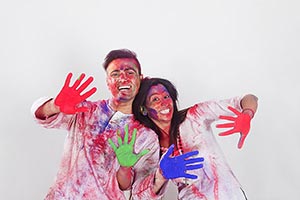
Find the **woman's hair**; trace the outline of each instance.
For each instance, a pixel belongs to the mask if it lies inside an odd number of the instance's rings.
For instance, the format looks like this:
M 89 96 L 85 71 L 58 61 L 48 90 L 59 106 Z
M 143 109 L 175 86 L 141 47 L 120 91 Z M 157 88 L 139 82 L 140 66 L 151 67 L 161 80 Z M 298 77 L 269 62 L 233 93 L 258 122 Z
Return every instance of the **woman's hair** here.
M 139 91 L 135 98 L 133 102 L 132 108 L 135 119 L 139 121 L 147 127 L 150 128 L 155 131 L 158 135 L 159 137 L 162 133 L 162 130 L 150 119 L 148 115 L 143 115 L 142 111 L 142 107 L 145 107 L 147 98 L 147 94 L 148 94 L 151 87 L 160 84 L 164 86 L 167 90 L 173 102 L 173 110 L 174 110 L 171 122 L 170 133 L 169 132 L 170 138 L 170 144 L 177 144 L 177 139 L 179 132 L 179 126 L 183 121 L 186 117 L 187 109 L 181 110 L 183 111 L 178 111 L 177 105 L 177 101 L 178 93 L 174 85 L 169 81 L 165 79 L 159 78 L 146 78 L 142 80 Z

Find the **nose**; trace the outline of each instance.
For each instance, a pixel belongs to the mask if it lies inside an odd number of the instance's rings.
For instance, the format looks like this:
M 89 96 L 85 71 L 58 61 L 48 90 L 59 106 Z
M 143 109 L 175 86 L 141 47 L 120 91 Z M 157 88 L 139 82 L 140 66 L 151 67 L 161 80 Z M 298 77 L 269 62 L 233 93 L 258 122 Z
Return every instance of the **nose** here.
M 161 102 L 161 105 L 164 106 L 169 104 L 169 100 L 168 99 L 164 99 L 164 97 Z
M 121 71 L 119 76 L 118 79 L 120 81 L 127 80 L 128 77 L 127 76 L 125 72 L 123 71 Z

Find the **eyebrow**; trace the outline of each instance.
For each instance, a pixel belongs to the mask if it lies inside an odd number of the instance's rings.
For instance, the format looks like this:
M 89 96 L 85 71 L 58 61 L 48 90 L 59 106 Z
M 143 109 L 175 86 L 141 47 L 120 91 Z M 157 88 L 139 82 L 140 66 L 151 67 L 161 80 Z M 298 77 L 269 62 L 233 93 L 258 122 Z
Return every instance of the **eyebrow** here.
M 127 67 L 123 70 L 125 71 L 132 70 L 137 73 L 138 72 L 134 69 L 136 68 L 131 67 Z
M 132 67 L 125 67 L 124 71 L 132 70 L 137 73 L 137 71 Z M 110 73 L 122 71 L 119 69 L 117 69 L 110 72 Z
M 153 97 L 151 96 L 163 94 L 168 92 L 164 90 L 161 92 L 156 92 L 152 93 L 149 97 L 148 95 L 149 99 Z M 168 95 L 169 95 L 169 94 L 168 93 Z

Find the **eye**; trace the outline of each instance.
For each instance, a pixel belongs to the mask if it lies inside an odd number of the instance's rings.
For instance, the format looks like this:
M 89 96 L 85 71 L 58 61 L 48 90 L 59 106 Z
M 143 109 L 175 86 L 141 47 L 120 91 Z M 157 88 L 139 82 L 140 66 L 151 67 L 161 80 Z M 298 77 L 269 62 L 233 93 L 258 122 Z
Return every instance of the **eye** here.
M 113 72 L 109 75 L 114 78 L 118 77 L 120 73 L 116 71 L 114 72 Z
M 166 95 L 165 97 L 164 95 L 164 99 L 166 99 L 170 98 L 170 95 Z
M 131 69 L 130 69 L 128 70 L 127 71 L 128 76 L 129 75 L 133 75 L 137 73 L 133 70 Z
M 152 97 L 151 100 L 151 102 L 155 102 L 159 101 L 159 98 L 157 97 Z

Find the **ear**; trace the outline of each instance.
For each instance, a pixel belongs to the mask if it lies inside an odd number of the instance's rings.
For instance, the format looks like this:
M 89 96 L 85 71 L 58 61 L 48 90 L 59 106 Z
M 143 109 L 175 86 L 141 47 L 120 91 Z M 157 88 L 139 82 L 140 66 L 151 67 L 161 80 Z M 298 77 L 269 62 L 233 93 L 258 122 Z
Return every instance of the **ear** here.
M 139 75 L 140 80 L 142 80 L 144 77 L 142 73 L 141 75 Z
M 140 111 L 143 116 L 147 116 L 148 113 L 146 107 L 144 106 L 140 106 Z
M 108 76 L 106 76 L 106 83 L 107 87 L 109 87 L 108 80 Z

